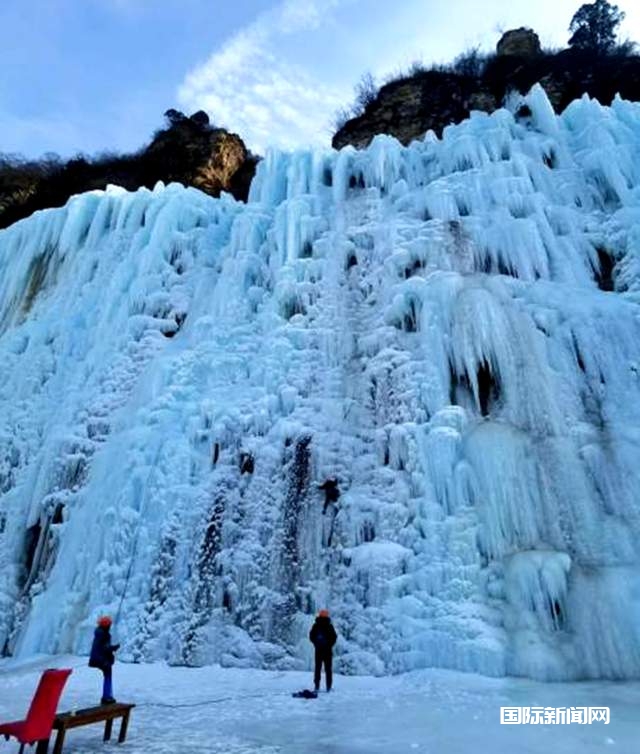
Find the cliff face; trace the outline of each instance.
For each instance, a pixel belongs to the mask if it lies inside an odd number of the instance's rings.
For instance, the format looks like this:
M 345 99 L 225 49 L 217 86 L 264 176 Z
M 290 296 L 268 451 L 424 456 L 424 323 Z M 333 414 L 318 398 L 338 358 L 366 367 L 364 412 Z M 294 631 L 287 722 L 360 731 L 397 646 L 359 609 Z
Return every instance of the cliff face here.
M 467 118 L 472 110 L 491 112 L 501 106 L 505 96 L 511 91 L 527 92 L 536 82 L 542 84 L 556 112 L 562 112 L 570 102 L 586 93 L 606 105 L 610 104 L 617 93 L 627 100 L 640 100 L 640 56 L 617 54 L 601 56 L 579 50 L 565 50 L 553 54 L 541 52 L 535 33 L 521 29 L 506 33 L 498 44 L 498 54 L 489 59 L 481 72 L 474 73 L 435 69 L 418 73 L 386 84 L 361 115 L 350 120 L 334 135 L 332 143 L 337 150 L 349 144 L 359 148 L 365 148 L 378 133 L 392 134 L 405 145 L 425 134 L 430 129 L 440 135 L 446 126 Z
M 66 162 L 46 161 L 28 163 L 5 160 L 0 165 L 0 228 L 6 227 L 40 209 L 62 206 L 73 195 L 96 189 L 105 189 L 110 183 L 132 191 L 142 187 L 152 188 L 159 181 L 166 183 L 177 182 L 187 186 L 194 186 L 217 198 L 224 190 L 240 201 L 246 201 L 258 158 L 249 153 L 241 137 L 223 129 L 210 127 L 206 113 L 199 113 L 189 118 L 175 111 L 168 111 L 169 126 L 157 132 L 149 145 L 137 153 L 117 156 L 107 155 L 93 160 L 81 157 Z
M 445 126 L 465 119 L 473 109 L 491 111 L 498 107 L 498 100 L 474 78 L 441 71 L 428 71 L 410 78 L 390 83 L 381 88 L 376 100 L 370 104 L 362 115 L 347 122 L 335 135 L 332 142 L 334 148 L 339 149 L 349 144 L 359 148 L 366 148 L 376 134 L 392 134 L 406 146 L 413 140 L 422 136 L 430 129 L 440 134 Z

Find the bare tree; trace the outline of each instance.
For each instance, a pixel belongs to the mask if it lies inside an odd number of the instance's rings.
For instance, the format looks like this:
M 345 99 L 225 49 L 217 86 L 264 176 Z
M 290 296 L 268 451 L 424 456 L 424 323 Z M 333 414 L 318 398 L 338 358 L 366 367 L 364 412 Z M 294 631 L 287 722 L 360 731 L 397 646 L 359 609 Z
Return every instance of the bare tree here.
M 357 114 L 364 112 L 368 105 L 372 103 L 377 97 L 378 91 L 373 75 L 370 72 L 366 72 L 355 86 L 355 95 L 354 112 Z

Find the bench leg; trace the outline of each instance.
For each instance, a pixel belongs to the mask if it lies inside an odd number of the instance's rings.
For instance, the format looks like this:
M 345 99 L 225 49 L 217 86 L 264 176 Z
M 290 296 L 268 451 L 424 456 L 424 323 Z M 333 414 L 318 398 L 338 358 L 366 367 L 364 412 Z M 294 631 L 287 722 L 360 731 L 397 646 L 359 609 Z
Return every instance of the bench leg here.
M 113 723 L 113 719 L 108 719 L 105 724 L 105 728 L 103 740 L 106 742 L 106 741 L 110 740 L 111 736 Z
M 49 739 L 44 739 L 37 742 L 36 750 L 36 754 L 47 754 L 49 746 Z
M 118 742 L 123 743 L 126 739 L 127 732 L 128 728 L 129 718 L 129 710 L 123 716 L 121 725 L 120 730 Z
M 66 728 L 59 728 L 54 747 L 53 754 L 62 754 L 62 751 L 66 733 Z

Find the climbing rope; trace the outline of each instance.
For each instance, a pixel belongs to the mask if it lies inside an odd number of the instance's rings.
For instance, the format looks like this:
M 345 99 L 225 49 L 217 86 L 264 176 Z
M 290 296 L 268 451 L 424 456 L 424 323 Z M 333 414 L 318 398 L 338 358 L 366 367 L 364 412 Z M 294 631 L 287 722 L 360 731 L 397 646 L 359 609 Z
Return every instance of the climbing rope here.
M 229 701 L 239 701 L 247 699 L 264 698 L 267 696 L 271 697 L 288 695 L 288 692 L 278 692 L 268 695 L 264 693 L 251 694 L 236 696 L 223 697 L 190 703 L 180 703 L 174 704 L 148 701 L 136 702 L 136 707 L 164 708 L 169 709 L 175 709 L 194 708 L 216 704 Z

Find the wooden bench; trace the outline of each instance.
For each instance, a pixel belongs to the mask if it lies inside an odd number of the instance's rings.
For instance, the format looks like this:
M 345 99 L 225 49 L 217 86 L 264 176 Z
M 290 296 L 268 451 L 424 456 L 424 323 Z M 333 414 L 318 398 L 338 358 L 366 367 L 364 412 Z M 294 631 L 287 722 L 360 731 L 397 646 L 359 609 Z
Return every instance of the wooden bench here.
M 114 703 L 59 714 L 54 718 L 53 728 L 57 733 L 53 754 L 61 754 L 67 730 L 74 728 L 105 721 L 104 741 L 110 740 L 114 720 L 118 718 L 122 720 L 118 739 L 118 743 L 123 743 L 126 738 L 128 728 L 130 712 L 135 706 L 134 704 Z

